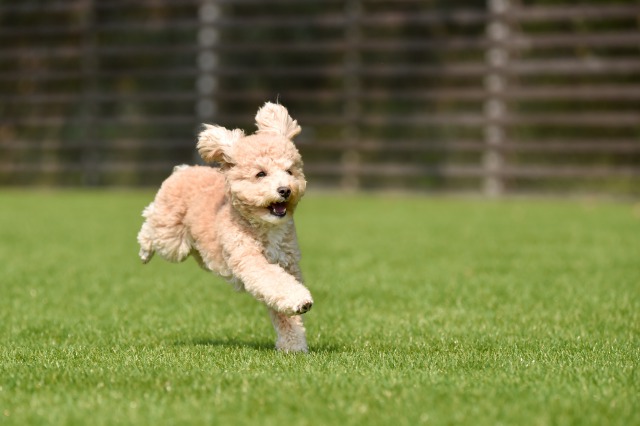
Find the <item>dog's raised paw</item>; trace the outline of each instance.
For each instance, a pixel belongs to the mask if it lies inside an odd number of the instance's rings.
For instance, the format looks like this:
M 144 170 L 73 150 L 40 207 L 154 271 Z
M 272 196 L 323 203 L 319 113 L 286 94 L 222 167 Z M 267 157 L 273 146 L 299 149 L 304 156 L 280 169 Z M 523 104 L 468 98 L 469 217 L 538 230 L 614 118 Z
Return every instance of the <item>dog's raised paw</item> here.
M 272 299 L 267 301 L 267 305 L 276 311 L 289 316 L 293 316 L 303 314 L 310 310 L 313 304 L 313 299 L 308 289 L 302 285 L 299 284 L 286 289 L 286 292 L 280 292 L 274 295 Z
M 295 310 L 295 314 L 298 315 L 299 315 L 303 314 L 307 312 L 312 308 L 313 304 L 313 302 L 311 301 L 307 301 L 302 304 Z

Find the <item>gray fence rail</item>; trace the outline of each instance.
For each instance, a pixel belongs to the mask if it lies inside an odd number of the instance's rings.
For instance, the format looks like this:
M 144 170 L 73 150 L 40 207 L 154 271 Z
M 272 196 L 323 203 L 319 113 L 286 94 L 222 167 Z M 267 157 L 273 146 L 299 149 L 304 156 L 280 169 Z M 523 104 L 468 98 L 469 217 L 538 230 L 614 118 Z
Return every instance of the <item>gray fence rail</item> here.
M 382 188 L 481 191 L 488 195 L 516 192 L 601 192 L 624 195 L 640 195 L 640 5 L 635 1 L 606 2 L 526 1 L 309 0 L 75 0 L 63 1 L 27 0 L 20 2 L 0 1 L 0 185 L 156 185 L 179 163 L 194 162 L 194 138 L 202 121 L 251 130 L 254 112 L 266 100 L 283 102 L 304 127 L 299 142 L 311 185 L 357 189 Z

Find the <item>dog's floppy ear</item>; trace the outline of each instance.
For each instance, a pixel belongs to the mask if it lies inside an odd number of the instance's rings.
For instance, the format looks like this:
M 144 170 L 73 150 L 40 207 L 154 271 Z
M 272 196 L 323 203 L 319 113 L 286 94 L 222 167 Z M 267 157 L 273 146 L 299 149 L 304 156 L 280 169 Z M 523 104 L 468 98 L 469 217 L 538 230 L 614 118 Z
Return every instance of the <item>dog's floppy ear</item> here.
M 273 133 L 284 136 L 289 139 L 293 138 L 301 132 L 301 129 L 296 120 L 292 119 L 289 115 L 287 110 L 284 106 L 267 102 L 263 107 L 258 110 L 255 118 L 258 129 L 258 133 Z
M 200 133 L 198 137 L 197 149 L 203 160 L 209 163 L 232 163 L 231 152 L 232 146 L 240 139 L 245 136 L 243 130 L 239 129 L 229 130 L 223 127 L 219 126 L 204 124 L 204 128 Z

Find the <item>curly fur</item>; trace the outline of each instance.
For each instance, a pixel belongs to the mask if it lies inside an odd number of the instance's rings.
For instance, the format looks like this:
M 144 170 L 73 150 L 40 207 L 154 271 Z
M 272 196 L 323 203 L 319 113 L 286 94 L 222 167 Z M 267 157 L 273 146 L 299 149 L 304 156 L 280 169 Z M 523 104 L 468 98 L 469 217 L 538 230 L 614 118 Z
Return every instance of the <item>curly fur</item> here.
M 163 183 L 154 200 L 143 212 L 144 222 L 138 236 L 142 263 L 148 263 L 155 252 L 168 261 L 182 262 L 191 254 L 203 268 L 225 277 L 266 305 L 277 334 L 276 348 L 286 352 L 308 352 L 305 331 L 300 315 L 311 309 L 313 302 L 310 292 L 304 285 L 299 265 L 300 255 L 293 218 L 293 214 L 306 188 L 301 158 L 291 139 L 300 132 L 300 128 L 282 105 L 267 103 L 256 114 L 258 130 L 255 134 L 246 136 L 241 129 L 229 130 L 219 126 L 206 125 L 199 135 L 197 148 L 204 161 L 218 163 L 219 167 L 195 166 L 177 166 L 170 177 Z

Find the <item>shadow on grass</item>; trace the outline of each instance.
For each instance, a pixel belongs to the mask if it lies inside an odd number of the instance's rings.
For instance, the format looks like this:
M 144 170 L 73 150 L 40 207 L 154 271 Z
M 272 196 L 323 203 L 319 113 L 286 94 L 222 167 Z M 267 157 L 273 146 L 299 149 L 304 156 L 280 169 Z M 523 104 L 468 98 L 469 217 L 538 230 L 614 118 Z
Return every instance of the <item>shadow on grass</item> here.
M 194 339 L 183 340 L 179 340 L 173 343 L 177 346 L 207 346 L 233 348 L 249 348 L 262 351 L 274 351 L 275 345 L 273 341 L 255 341 L 236 339 L 222 339 L 200 338 L 192 338 Z M 342 347 L 332 344 L 314 344 L 310 346 L 310 353 L 335 353 L 348 351 L 348 347 Z
M 180 340 L 173 343 L 177 346 L 208 346 L 217 347 L 240 348 L 250 348 L 258 350 L 273 350 L 274 346 L 274 343 L 269 341 L 255 341 L 235 339 L 224 339 L 202 338 L 193 338 L 186 340 Z

